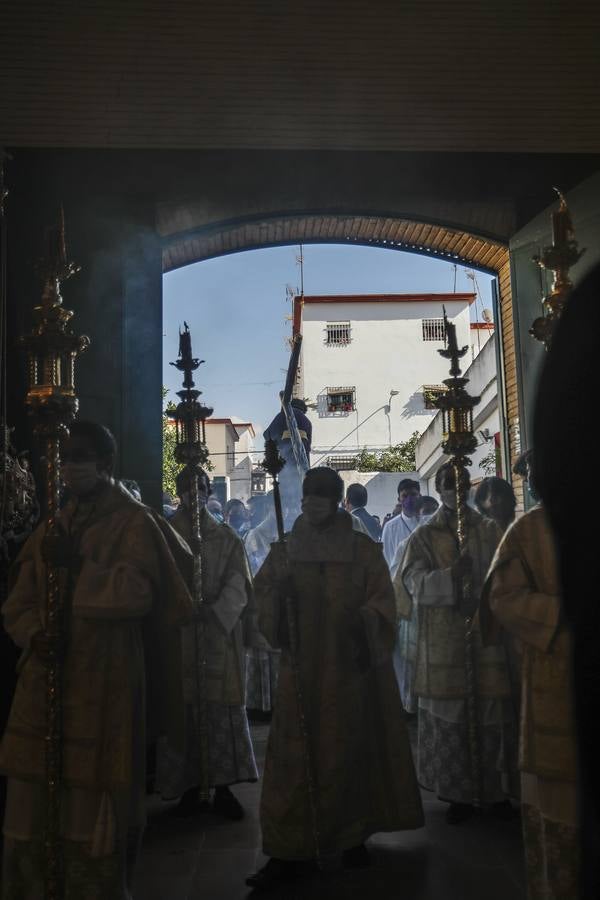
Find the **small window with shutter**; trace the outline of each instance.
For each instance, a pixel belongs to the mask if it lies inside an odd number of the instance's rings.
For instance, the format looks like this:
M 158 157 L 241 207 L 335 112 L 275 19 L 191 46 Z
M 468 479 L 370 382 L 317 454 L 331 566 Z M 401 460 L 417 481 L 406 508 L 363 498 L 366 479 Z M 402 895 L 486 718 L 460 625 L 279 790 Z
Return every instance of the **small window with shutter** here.
M 355 410 L 355 387 L 329 387 L 326 394 L 327 400 L 327 413 L 347 413 Z

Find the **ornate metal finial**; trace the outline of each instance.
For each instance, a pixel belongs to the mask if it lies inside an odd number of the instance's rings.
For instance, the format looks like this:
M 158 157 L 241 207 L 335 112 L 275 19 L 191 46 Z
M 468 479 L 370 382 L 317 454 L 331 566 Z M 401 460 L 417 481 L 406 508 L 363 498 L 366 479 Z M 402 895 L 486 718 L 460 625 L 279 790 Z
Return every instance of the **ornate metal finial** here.
M 469 455 L 475 450 L 477 443 L 473 428 L 473 408 L 479 403 L 481 398 L 470 395 L 465 386 L 470 379 L 461 376 L 459 361 L 467 352 L 468 346 L 459 349 L 456 334 L 456 326 L 448 320 L 445 308 L 444 310 L 445 343 L 448 345 L 437 353 L 451 361 L 450 378 L 444 380 L 447 390 L 434 400 L 434 405 L 442 411 L 443 429 L 442 450 L 452 457 L 452 461 L 461 466 L 470 466 Z
M 287 462 L 279 455 L 277 442 L 271 437 L 269 432 L 265 444 L 265 456 L 260 465 L 275 481 Z
M 44 235 L 44 251 L 39 267 L 43 278 L 42 307 L 48 311 L 54 307 L 62 305 L 61 284 L 80 271 L 80 266 L 67 259 L 65 232 L 64 210 L 61 206 L 58 222 L 46 228 Z
M 580 250 L 574 236 L 574 230 L 571 216 L 566 199 L 562 192 L 555 187 L 560 202 L 558 209 L 552 212 L 552 245 L 544 248 L 541 256 L 533 257 L 533 261 L 541 268 L 553 271 L 554 275 L 550 293 L 542 298 L 543 315 L 535 319 L 529 331 L 532 336 L 543 343 L 546 349 L 550 347 L 553 333 L 557 323 L 561 316 L 573 285 L 569 276 L 569 270 L 579 259 L 586 250 Z
M 184 331 L 179 331 L 179 355 L 177 361 L 169 363 L 185 374 L 184 375 L 183 388 L 190 389 L 194 387 L 194 381 L 191 374 L 198 369 L 205 361 L 193 357 L 191 343 L 191 335 L 188 324 L 184 320 Z M 197 391 L 195 396 L 198 396 L 203 392 Z
M 447 346 L 442 350 L 437 351 L 443 357 L 451 360 L 450 376 L 457 376 L 461 374 L 461 370 L 459 364 L 459 360 L 465 355 L 468 350 L 468 345 L 459 350 L 456 336 L 456 328 L 453 323 L 449 323 L 445 306 L 443 306 L 444 336 L 444 342 Z
M 77 412 L 78 403 L 75 393 L 74 372 L 76 356 L 88 347 L 90 342 L 88 336 L 76 336 L 69 325 L 74 313 L 62 306 L 61 283 L 80 270 L 79 266 L 67 260 L 65 237 L 64 214 L 61 208 L 59 223 L 45 230 L 45 251 L 43 263 L 44 280 L 41 303 L 34 308 L 34 326 L 30 334 L 21 338 L 21 343 L 28 355 L 29 388 L 26 400 L 28 411 L 35 419 L 35 430 L 39 433 L 63 433 Z
M 184 321 L 184 331 L 179 333 L 179 357 L 172 365 L 184 374 L 183 387 L 177 394 L 181 401 L 177 406 L 174 412 L 176 427 L 176 438 L 175 457 L 178 462 L 192 466 L 202 466 L 207 462 L 209 455 L 206 445 L 205 422 L 213 413 L 213 409 L 202 404 L 198 399 L 202 392 L 194 387 L 193 374 L 204 361 L 194 357 L 192 353 L 191 334 L 187 322 Z

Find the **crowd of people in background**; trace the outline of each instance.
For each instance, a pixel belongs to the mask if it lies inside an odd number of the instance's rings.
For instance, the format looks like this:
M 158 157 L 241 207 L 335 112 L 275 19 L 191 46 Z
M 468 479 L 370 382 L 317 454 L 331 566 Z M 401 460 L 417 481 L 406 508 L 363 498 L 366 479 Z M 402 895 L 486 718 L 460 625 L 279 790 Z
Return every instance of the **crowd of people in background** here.
M 577 868 L 574 749 L 571 704 L 568 689 L 569 641 L 559 616 L 558 586 L 551 535 L 540 504 L 515 523 L 517 499 L 511 483 L 498 476 L 487 476 L 469 489 L 468 546 L 458 553 L 456 537 L 456 488 L 452 466 L 444 465 L 434 479 L 437 497 L 422 494 L 417 479 L 400 478 L 395 506 L 381 519 L 368 511 L 368 489 L 363 483 L 337 484 L 339 508 L 352 516 L 352 533 L 361 533 L 379 545 L 395 590 L 396 626 L 393 666 L 405 716 L 415 720 L 418 747 L 416 772 L 419 784 L 447 802 L 447 823 L 458 824 L 476 813 L 476 804 L 503 819 L 516 817 L 521 802 L 528 882 L 531 899 L 574 896 Z M 274 578 L 268 564 L 277 535 L 272 493 L 220 503 L 211 497 L 206 508 L 218 522 L 224 522 L 243 540 L 252 575 L 259 585 Z M 275 709 L 282 643 L 269 624 L 246 651 L 246 704 L 251 720 L 270 720 Z M 270 847 L 269 826 L 281 840 L 281 818 L 290 814 L 275 797 L 265 799 L 267 835 L 265 845 L 273 860 L 248 881 L 255 888 L 290 875 L 289 858 L 311 855 L 309 849 Z M 533 456 L 529 451 L 517 460 L 514 471 L 534 501 Z M 476 718 L 482 752 L 477 777 L 472 766 L 472 717 L 469 694 L 474 692 L 477 702 Z M 539 724 L 545 712 L 539 698 L 544 692 L 560 705 L 561 725 L 551 720 Z M 465 644 L 464 621 L 481 615 L 481 625 L 472 630 L 470 652 Z M 473 653 L 475 683 L 468 685 L 466 652 Z M 297 510 L 285 509 L 286 529 L 294 533 Z M 265 789 L 268 796 L 278 784 L 277 776 L 267 769 Z M 361 843 L 345 850 L 347 860 L 362 853 Z M 529 717 L 519 724 L 516 712 L 524 701 Z M 469 572 L 469 597 L 461 594 L 460 584 Z M 165 515 L 172 515 L 173 501 L 165 497 Z M 546 749 L 545 761 L 533 749 L 540 746 Z M 126 486 L 135 497 L 135 482 Z
M 562 620 L 553 545 L 544 510 L 539 504 L 515 521 L 517 500 L 511 484 L 497 476 L 483 478 L 469 493 L 464 542 L 459 545 L 455 470 L 447 463 L 435 475 L 436 497 L 422 494 L 419 480 L 400 477 L 395 505 L 382 521 L 370 512 L 368 488 L 359 482 L 345 485 L 338 473 L 324 466 L 309 470 L 302 483 L 282 492 L 285 545 L 279 541 L 273 493 L 218 501 L 204 472 L 198 482 L 201 540 L 191 531 L 189 473 L 178 474 L 176 497 L 164 493 L 161 517 L 144 505 L 138 483 L 112 477 L 116 443 L 105 427 L 76 422 L 62 450 L 65 497 L 60 516 L 61 538 L 50 540 L 39 527 L 20 553 L 3 613 L 6 631 L 23 651 L 15 699 L 0 751 L 0 766 L 8 778 L 4 833 L 5 895 L 28 898 L 43 888 L 41 856 L 45 726 L 43 681 L 48 649 L 41 598 L 45 563 L 66 568 L 73 580 L 65 689 L 64 833 L 68 875 L 101 887 L 101 895 L 130 898 L 133 869 L 145 822 L 144 793 L 149 789 L 176 803 L 171 814 L 186 817 L 214 813 L 235 820 L 245 816 L 234 785 L 258 779 L 249 721 L 271 721 L 261 803 L 261 823 L 268 864 L 246 880 L 259 891 L 306 875 L 321 855 L 339 853 L 345 867 L 370 865 L 365 840 L 376 831 L 398 831 L 424 824 L 418 784 L 445 802 L 448 825 L 458 825 L 478 812 L 510 820 L 521 810 L 530 900 L 575 897 L 578 866 L 575 755 L 569 682 L 570 640 Z M 528 452 L 514 468 L 535 502 L 534 458 Z M 194 607 L 194 553 L 201 558 L 203 603 Z M 414 767 L 407 725 L 411 720 L 417 737 Z M 106 754 L 107 727 L 118 742 Z M 87 756 L 77 749 L 84 736 L 91 749 Z M 110 683 L 102 680 L 100 668 L 110 666 Z M 199 628 L 205 657 L 199 670 Z

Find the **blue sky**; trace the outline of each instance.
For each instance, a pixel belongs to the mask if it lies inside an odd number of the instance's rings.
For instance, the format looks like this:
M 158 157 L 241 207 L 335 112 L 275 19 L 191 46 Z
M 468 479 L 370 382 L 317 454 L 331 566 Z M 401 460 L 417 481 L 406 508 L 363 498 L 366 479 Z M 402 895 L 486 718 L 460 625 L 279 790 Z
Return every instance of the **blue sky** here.
M 283 386 L 289 353 L 285 338 L 291 334 L 291 303 L 286 300 L 286 284 L 295 289 L 300 287 L 299 246 L 288 246 L 231 254 L 181 268 L 164 275 L 163 382 L 170 391 L 168 398 L 176 400 L 175 393 L 181 386 L 181 375 L 168 363 L 178 357 L 178 328 L 186 320 L 191 330 L 194 355 L 206 361 L 197 372 L 196 386 L 203 391 L 203 400 L 213 408 L 216 417 L 235 416 L 265 427 L 278 410 L 278 392 Z M 453 292 L 455 269 L 453 264 L 428 257 L 389 249 L 329 244 L 304 246 L 304 294 L 438 292 Z M 482 308 L 491 308 L 491 275 L 475 272 L 481 301 L 471 307 L 473 319 L 481 319 Z M 473 280 L 468 277 L 464 265 L 456 267 L 456 291 L 473 291 Z

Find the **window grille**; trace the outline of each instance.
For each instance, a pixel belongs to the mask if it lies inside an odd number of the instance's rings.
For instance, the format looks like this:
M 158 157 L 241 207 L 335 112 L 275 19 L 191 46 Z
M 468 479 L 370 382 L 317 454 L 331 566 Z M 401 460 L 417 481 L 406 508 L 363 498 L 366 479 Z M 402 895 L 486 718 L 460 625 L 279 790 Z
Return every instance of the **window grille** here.
M 429 318 L 422 320 L 422 333 L 423 341 L 444 341 L 445 335 L 444 321 L 443 318 Z
M 326 324 L 326 338 L 325 342 L 327 346 L 340 346 L 349 344 L 351 340 L 350 333 L 350 322 L 331 322 Z
M 356 465 L 356 456 L 335 455 L 327 456 L 327 461 L 326 465 L 338 471 L 346 471 L 353 470 Z
M 423 385 L 423 396 L 426 410 L 437 409 L 435 402 L 448 388 L 444 385 Z
M 337 387 L 335 388 L 328 388 L 326 397 L 327 403 L 327 412 L 331 413 L 342 412 L 350 412 L 355 410 L 355 387 Z

